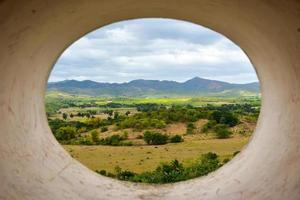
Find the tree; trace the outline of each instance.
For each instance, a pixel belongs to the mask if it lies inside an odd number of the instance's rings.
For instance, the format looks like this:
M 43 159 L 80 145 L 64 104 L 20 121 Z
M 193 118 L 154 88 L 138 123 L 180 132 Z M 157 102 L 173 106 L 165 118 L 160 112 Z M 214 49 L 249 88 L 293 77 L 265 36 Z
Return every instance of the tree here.
M 214 128 L 214 126 L 218 123 L 214 120 L 211 120 L 209 121 L 205 124 L 202 126 L 202 131 L 203 133 L 207 133 L 210 129 Z
M 111 118 L 113 114 L 113 110 L 105 110 L 104 113 L 109 115 Z
M 171 143 L 178 143 L 183 141 L 183 140 L 182 136 L 179 135 L 175 135 L 171 137 L 170 140 Z
M 76 128 L 68 126 L 64 127 L 60 127 L 55 133 L 56 134 L 54 134 L 57 140 L 63 140 L 65 141 L 70 140 L 74 138 L 75 138 L 76 132 Z
M 92 140 L 94 144 L 98 144 L 99 142 L 99 134 L 97 130 L 93 130 L 91 133 Z
M 232 127 L 238 124 L 239 121 L 237 117 L 235 116 L 230 112 L 223 111 L 225 112 L 218 111 L 214 111 L 213 113 L 212 111 L 210 118 L 214 120 L 218 123 L 225 124 L 231 127 Z
M 228 130 L 228 126 L 224 124 L 219 124 L 217 125 L 216 125 L 214 129 L 218 139 L 224 139 L 229 138 L 232 134 L 232 132 Z
M 168 136 L 164 134 L 162 134 L 158 132 L 154 132 L 146 131 L 143 138 L 146 143 L 150 145 L 159 145 L 166 144 L 168 140 Z
M 64 120 L 66 120 L 68 116 L 67 113 L 63 113 L 62 116 Z
M 186 134 L 193 134 L 195 129 L 196 129 L 193 123 L 188 123 L 187 125 Z
M 114 114 L 114 118 L 116 121 L 119 117 L 119 112 L 115 111 Z
M 116 146 L 120 145 L 120 143 L 123 139 L 120 135 L 114 134 L 116 135 L 113 135 L 104 139 L 104 141 L 102 138 L 101 142 L 102 144 L 107 145 L 111 145 Z

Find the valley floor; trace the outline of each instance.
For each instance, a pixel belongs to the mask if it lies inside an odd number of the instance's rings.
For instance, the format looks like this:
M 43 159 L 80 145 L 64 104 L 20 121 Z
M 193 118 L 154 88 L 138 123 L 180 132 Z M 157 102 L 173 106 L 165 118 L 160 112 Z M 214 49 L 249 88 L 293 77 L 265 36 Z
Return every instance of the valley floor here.
M 194 136 L 195 138 L 187 138 L 183 143 L 171 143 L 164 145 L 159 145 L 127 146 L 106 146 L 100 145 L 96 146 L 74 145 L 62 145 L 70 154 L 73 157 L 92 170 L 105 170 L 109 172 L 114 172 L 114 167 L 117 166 L 137 173 L 141 172 L 154 170 L 161 162 L 169 162 L 172 160 L 177 159 L 187 166 L 202 154 L 212 150 L 220 156 L 220 160 L 222 161 L 226 158 L 232 158 L 233 153 L 241 150 L 248 142 L 250 137 L 242 136 L 238 136 L 227 139 L 206 139 L 196 138 L 198 136 Z

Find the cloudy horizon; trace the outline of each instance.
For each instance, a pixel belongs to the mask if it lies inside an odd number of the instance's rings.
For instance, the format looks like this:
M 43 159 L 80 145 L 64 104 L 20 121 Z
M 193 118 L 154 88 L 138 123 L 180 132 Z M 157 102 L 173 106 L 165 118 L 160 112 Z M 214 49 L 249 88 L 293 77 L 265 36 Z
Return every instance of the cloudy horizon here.
M 103 27 L 88 34 L 78 40 L 69 47 L 64 52 L 55 64 L 48 81 L 53 82 L 65 80 L 90 80 L 100 82 L 119 83 L 128 82 L 135 79 L 156 80 L 171 80 L 179 82 L 183 82 L 192 78 L 197 77 L 234 83 L 244 83 L 257 82 L 258 80 L 254 69 L 248 58 L 242 50 L 232 42 L 220 34 L 198 25 L 182 21 L 167 19 L 138 19 L 119 22 Z

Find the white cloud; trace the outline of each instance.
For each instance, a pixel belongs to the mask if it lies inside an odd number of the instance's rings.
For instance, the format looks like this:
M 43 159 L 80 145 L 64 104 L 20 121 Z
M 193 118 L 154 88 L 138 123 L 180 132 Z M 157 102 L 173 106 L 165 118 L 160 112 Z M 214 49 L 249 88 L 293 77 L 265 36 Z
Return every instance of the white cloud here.
M 255 72 L 249 60 L 242 50 L 230 41 L 221 35 L 203 27 L 193 24 L 176 20 L 156 19 L 142 19 L 121 22 L 104 27 L 93 32 L 83 37 L 77 41 L 66 50 L 58 60 L 50 77 L 49 81 L 57 81 L 67 79 L 74 79 L 81 80 L 88 79 L 103 82 L 122 82 L 142 78 L 146 79 L 171 80 L 182 81 L 197 76 L 226 81 L 231 82 L 252 82 L 257 80 Z

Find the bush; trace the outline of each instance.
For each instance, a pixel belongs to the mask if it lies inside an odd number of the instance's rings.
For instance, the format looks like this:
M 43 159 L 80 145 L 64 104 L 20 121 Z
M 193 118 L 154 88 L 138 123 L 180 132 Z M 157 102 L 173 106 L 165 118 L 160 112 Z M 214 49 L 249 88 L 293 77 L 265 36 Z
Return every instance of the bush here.
M 121 169 L 121 171 L 117 173 L 116 177 L 120 180 L 128 181 L 132 179 L 132 178 L 137 174 L 128 170 L 127 170 L 122 171 Z
M 74 138 L 75 138 L 76 132 L 76 128 L 69 126 L 65 126 L 67 127 L 61 127 L 54 133 L 56 134 L 54 134 L 57 140 L 62 141 L 62 140 L 65 141 L 70 140 Z
M 113 135 L 111 136 L 101 140 L 100 143 L 100 144 L 107 145 L 111 145 L 116 146 L 120 145 L 120 142 L 124 139 L 119 135 Z
M 150 145 L 159 145 L 166 144 L 168 140 L 168 136 L 160 133 L 158 132 L 154 132 L 146 131 L 143 138 L 146 143 Z
M 218 139 L 224 139 L 229 138 L 232 134 L 232 132 L 228 130 L 228 126 L 223 124 L 218 124 L 220 125 L 216 125 L 214 129 Z
M 219 111 L 214 111 L 213 113 L 212 111 L 210 118 L 214 120 L 218 123 L 225 124 L 231 127 L 232 127 L 238 124 L 239 121 L 237 117 L 235 116 L 230 112 L 223 111 L 225 112 Z
M 207 133 L 210 129 L 214 128 L 214 126 L 218 123 L 214 120 L 211 120 L 209 121 L 205 124 L 202 126 L 202 131 L 203 133 Z
M 209 152 L 205 154 L 202 154 L 201 158 L 201 162 L 205 162 L 218 159 L 218 155 L 217 154 L 212 152 Z
M 123 141 L 125 142 L 121 142 L 120 145 L 123 146 L 133 146 L 133 142 L 129 141 Z
M 98 131 L 94 130 L 91 132 L 91 136 L 93 143 L 98 144 L 100 140 L 99 139 L 99 135 Z
M 67 113 L 63 113 L 62 116 L 65 121 L 68 117 L 68 114 Z
M 175 136 L 170 137 L 170 142 L 173 143 L 178 143 L 183 141 L 183 140 L 182 136 L 178 135 L 173 135 Z
M 108 128 L 105 126 L 101 128 L 101 132 L 104 132 L 108 131 Z
M 193 134 L 195 129 L 196 129 L 193 123 L 188 123 L 187 125 L 186 134 Z
M 192 164 L 188 167 L 184 167 L 182 163 L 175 159 L 169 163 L 165 163 L 160 165 L 153 171 L 144 172 L 139 174 L 126 170 L 123 171 L 118 165 L 115 169 L 116 175 L 107 173 L 107 176 L 114 177 L 118 178 L 120 180 L 124 180 L 136 182 L 151 183 L 170 183 L 189 179 L 205 175 L 217 169 L 222 166 L 219 162 L 218 155 L 214 153 L 210 152 L 209 153 L 203 154 L 198 161 Z
M 78 141 L 79 144 L 82 145 L 93 145 L 93 142 L 90 138 L 86 137 L 80 137 L 80 139 Z
M 101 174 L 99 175 L 107 176 L 107 174 L 106 170 L 99 170 L 101 171 L 96 170 L 96 173 Z
M 230 158 L 226 158 L 223 160 L 223 164 L 225 164 L 230 161 Z

